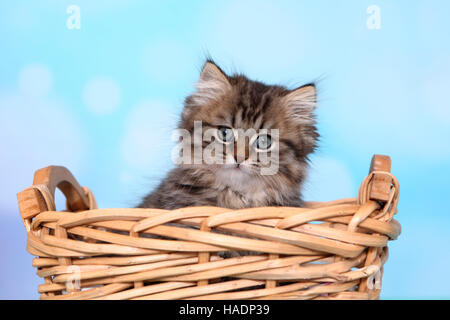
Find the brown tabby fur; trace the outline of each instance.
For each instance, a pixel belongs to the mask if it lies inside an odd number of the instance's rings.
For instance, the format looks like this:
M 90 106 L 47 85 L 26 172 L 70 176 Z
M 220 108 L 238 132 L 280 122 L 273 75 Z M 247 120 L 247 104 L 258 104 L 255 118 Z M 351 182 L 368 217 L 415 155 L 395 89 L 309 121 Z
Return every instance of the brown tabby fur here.
M 258 164 L 249 165 L 246 172 L 230 168 L 224 165 L 203 163 L 195 165 L 183 164 L 172 170 L 156 189 L 145 197 L 140 204 L 140 208 L 159 208 L 172 209 L 190 206 L 217 206 L 235 209 L 239 208 L 263 206 L 303 206 L 300 194 L 307 170 L 308 156 L 315 150 L 318 138 L 313 111 L 316 105 L 316 92 L 314 84 L 309 84 L 293 90 L 277 85 L 269 85 L 251 80 L 240 74 L 228 76 L 212 61 L 208 60 L 204 66 L 195 92 L 186 98 L 179 128 L 193 132 L 194 121 L 202 121 L 203 130 L 225 126 L 237 129 L 279 129 L 279 171 L 273 176 L 261 176 Z

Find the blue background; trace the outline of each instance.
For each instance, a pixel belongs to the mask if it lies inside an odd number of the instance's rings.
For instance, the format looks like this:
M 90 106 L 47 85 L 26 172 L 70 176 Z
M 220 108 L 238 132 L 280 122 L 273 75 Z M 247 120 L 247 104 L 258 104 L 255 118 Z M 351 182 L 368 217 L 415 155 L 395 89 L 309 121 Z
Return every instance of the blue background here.
M 32 256 L 25 251 L 26 234 L 17 209 L 16 193 L 32 184 L 33 171 L 51 164 L 66 165 L 82 184 L 93 189 L 100 207 L 131 207 L 159 181 L 172 165 L 170 131 L 175 127 L 184 96 L 192 90 L 205 57 L 209 53 L 227 72 L 242 71 L 253 79 L 294 86 L 318 79 L 319 100 L 318 115 L 322 140 L 320 149 L 313 158 L 313 165 L 305 194 L 309 200 L 328 200 L 355 196 L 360 183 L 367 173 L 371 156 L 375 153 L 390 154 L 393 164 L 392 171 L 400 181 L 401 191 L 398 218 L 403 227 L 401 237 L 390 244 L 390 257 L 385 267 L 382 295 L 384 299 L 450 298 L 449 207 L 450 147 L 450 78 L 450 1 L 364 1 L 77 1 L 1 1 L 0 9 L 0 299 L 36 299 L 39 279 L 31 265 Z M 81 29 L 67 29 L 67 6 L 77 4 L 81 11 Z M 366 26 L 369 5 L 377 5 L 381 11 L 381 29 L 370 29 Z M 59 209 L 63 198 L 58 194 Z

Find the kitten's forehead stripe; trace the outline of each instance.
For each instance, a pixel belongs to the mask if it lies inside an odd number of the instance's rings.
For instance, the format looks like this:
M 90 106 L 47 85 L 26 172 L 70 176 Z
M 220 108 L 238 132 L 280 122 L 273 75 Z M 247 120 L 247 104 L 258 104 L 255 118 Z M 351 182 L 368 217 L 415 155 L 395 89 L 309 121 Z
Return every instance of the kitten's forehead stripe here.
M 259 130 L 264 122 L 261 118 L 269 107 L 273 99 L 271 97 L 273 90 L 269 87 L 265 85 L 257 83 L 252 84 L 250 81 L 241 79 L 242 83 L 238 84 L 236 102 L 233 107 L 232 124 L 234 128 L 238 128 L 247 129 L 251 128 Z
M 268 108 L 272 101 L 272 96 L 271 98 L 272 90 L 268 89 L 264 94 L 261 99 L 262 101 L 260 104 L 260 106 L 256 112 L 253 118 L 253 122 L 256 124 L 257 123 L 257 119 L 266 113 L 267 108 Z M 262 123 L 260 123 L 258 129 L 262 128 L 261 127 Z
M 251 100 L 249 103 L 249 107 L 247 111 L 247 115 L 246 119 L 249 123 L 253 124 L 253 118 L 254 114 L 258 111 L 263 99 L 264 93 L 267 90 L 264 88 L 259 88 L 254 86 L 252 89 L 251 96 Z
M 260 114 L 254 121 L 255 130 L 258 130 L 262 128 L 263 120 L 263 116 Z

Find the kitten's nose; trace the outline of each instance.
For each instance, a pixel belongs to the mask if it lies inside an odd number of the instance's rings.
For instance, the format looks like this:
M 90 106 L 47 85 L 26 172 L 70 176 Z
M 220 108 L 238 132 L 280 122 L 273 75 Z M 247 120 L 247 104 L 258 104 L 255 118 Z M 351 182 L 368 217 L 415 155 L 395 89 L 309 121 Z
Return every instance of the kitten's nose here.
M 249 138 L 247 137 L 245 137 L 245 144 L 244 148 L 236 141 L 234 144 L 234 158 L 237 163 L 241 163 L 248 159 L 249 157 Z

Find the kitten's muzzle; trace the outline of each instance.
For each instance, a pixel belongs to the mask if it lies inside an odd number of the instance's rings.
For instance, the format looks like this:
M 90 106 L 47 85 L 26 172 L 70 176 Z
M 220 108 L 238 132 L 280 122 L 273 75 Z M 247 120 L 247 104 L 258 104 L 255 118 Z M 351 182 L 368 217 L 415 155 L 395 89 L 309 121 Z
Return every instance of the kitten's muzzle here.
M 249 141 L 248 137 L 245 137 L 245 143 L 243 147 L 242 144 L 242 143 L 235 142 L 234 145 L 233 155 L 236 162 L 237 163 L 239 164 L 243 162 L 249 158 L 249 151 L 250 147 L 249 145 Z

